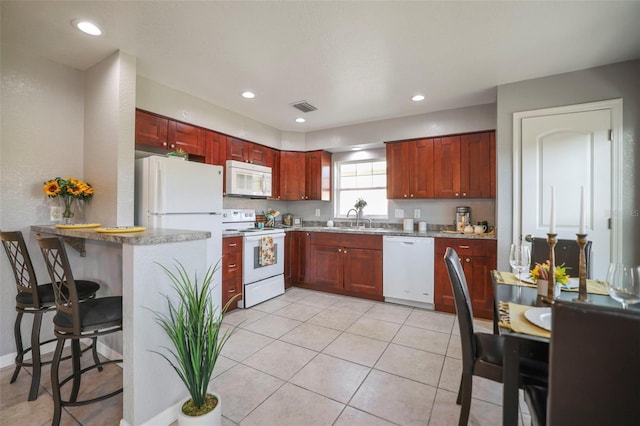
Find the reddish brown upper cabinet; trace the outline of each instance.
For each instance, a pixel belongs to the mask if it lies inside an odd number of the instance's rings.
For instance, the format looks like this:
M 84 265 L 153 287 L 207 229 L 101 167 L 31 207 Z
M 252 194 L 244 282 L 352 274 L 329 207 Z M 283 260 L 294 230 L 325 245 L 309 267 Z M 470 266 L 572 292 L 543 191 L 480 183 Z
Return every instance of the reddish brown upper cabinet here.
M 280 151 L 280 171 L 279 175 L 280 187 L 280 200 L 305 200 L 306 182 L 305 174 L 306 162 L 305 152 L 285 151 Z
M 436 238 L 435 243 L 434 275 L 435 283 L 434 301 L 436 310 L 445 312 L 456 313 L 455 304 L 448 274 L 443 258 L 447 247 L 452 247 L 457 253 L 462 264 L 469 291 L 474 317 L 491 319 L 493 315 L 493 303 L 494 303 L 490 271 L 496 269 L 496 253 L 497 245 L 495 240 L 451 238 Z
M 495 198 L 495 132 L 491 131 L 435 138 L 434 149 L 434 172 L 435 198 Z
M 331 201 L 331 153 L 324 151 L 311 151 L 305 153 L 305 200 L 312 200 Z
M 433 138 L 391 143 L 386 144 L 387 160 L 387 198 L 394 199 L 434 198 L 434 176 L 433 172 L 434 144 Z
M 205 156 L 205 130 L 195 126 L 171 120 L 169 120 L 168 127 L 168 137 L 169 149 L 174 150 L 181 149 L 192 155 Z
M 246 162 L 262 166 L 273 167 L 275 159 L 276 150 L 259 144 L 231 137 L 227 137 L 227 159 L 243 162 Z
M 168 143 L 167 139 L 168 133 L 168 119 L 142 110 L 136 110 L 135 127 L 135 143 L 137 144 L 155 147 L 159 148 L 168 149 Z
M 210 130 L 205 130 L 205 156 L 207 164 L 220 165 L 225 166 L 226 158 L 226 153 L 227 139 L 226 135 L 221 134 Z

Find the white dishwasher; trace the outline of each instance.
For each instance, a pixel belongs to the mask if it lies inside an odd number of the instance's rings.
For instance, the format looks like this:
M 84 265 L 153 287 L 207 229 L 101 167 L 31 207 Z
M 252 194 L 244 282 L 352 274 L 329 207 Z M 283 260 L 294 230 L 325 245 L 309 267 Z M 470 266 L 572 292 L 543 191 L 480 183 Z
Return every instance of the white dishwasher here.
M 428 237 L 383 236 L 383 295 L 386 301 L 411 305 L 420 307 L 433 308 L 434 298 L 434 239 Z

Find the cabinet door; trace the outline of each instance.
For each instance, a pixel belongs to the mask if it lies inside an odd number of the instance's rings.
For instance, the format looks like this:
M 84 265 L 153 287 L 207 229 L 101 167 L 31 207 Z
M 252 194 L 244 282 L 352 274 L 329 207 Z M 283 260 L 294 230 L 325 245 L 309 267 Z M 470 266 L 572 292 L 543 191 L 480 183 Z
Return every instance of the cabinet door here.
M 308 255 L 310 251 L 309 243 L 310 241 L 310 233 L 306 232 L 296 232 L 292 232 L 291 251 L 291 278 L 292 284 L 308 284 L 311 280 L 309 272 L 311 269 Z
M 223 239 L 222 274 L 222 306 L 225 306 L 230 299 L 241 293 L 242 289 L 242 237 L 229 237 Z M 232 303 L 228 310 L 232 310 L 237 307 L 237 303 Z
M 305 199 L 314 200 L 330 201 L 331 197 L 331 153 L 324 151 L 313 151 L 305 153 Z
M 491 134 L 487 132 L 481 133 L 469 134 L 461 136 L 461 193 L 470 198 L 490 198 L 492 193 L 491 189 L 492 183 L 491 173 L 492 167 L 491 154 L 492 156 L 491 143 Z
M 474 317 L 490 319 L 493 317 L 493 306 L 494 302 L 491 278 L 490 277 L 490 271 L 495 269 L 495 257 L 475 256 L 465 256 L 462 260 L 465 274 L 470 290 L 470 295 Z
M 209 130 L 204 130 L 205 138 L 205 159 L 207 164 L 220 165 L 225 166 L 226 156 L 226 145 L 227 139 L 225 135 Z
M 409 197 L 409 171 L 408 142 L 398 142 L 394 143 L 386 143 L 386 150 L 387 172 L 387 199 L 404 199 Z
M 191 125 L 170 120 L 169 119 L 168 132 L 168 141 L 170 149 L 182 149 L 190 154 L 204 156 L 205 154 L 204 143 L 202 129 Z
M 310 278 L 311 283 L 321 289 L 343 290 L 343 249 L 340 247 L 310 244 L 309 263 L 307 266 L 310 270 L 311 275 Z
M 304 200 L 305 192 L 305 152 L 283 151 L 280 154 L 280 200 Z
M 461 198 L 460 187 L 460 174 L 461 170 L 460 157 L 460 136 L 451 136 L 451 137 L 434 138 L 434 192 L 435 198 Z
M 268 147 L 253 143 L 250 143 L 250 146 L 248 148 L 248 161 L 253 164 L 274 168 L 273 167 L 275 160 L 275 150 Z
M 153 146 L 163 148 L 168 148 L 167 140 L 168 134 L 168 120 L 165 118 L 139 110 L 136 110 L 135 127 L 135 143 L 149 146 Z
M 490 198 L 495 198 L 496 196 L 496 155 L 495 134 L 495 130 L 490 133 Z
M 382 250 L 375 250 L 352 248 L 343 248 L 343 270 L 344 288 L 346 292 L 355 293 L 364 293 L 370 295 L 382 297 Z
M 404 168 L 409 170 L 409 193 L 410 198 L 434 198 L 434 139 L 423 139 L 411 142 L 411 148 L 409 157 L 410 161 L 405 164 Z
M 227 137 L 227 160 L 233 160 L 243 162 L 247 162 L 249 158 L 249 153 L 252 144 L 248 142 L 238 139 L 231 137 Z
M 436 238 L 435 243 L 434 268 L 434 302 L 436 310 L 453 313 L 456 313 L 455 303 L 446 265 L 443 258 L 447 248 L 455 244 L 455 239 Z

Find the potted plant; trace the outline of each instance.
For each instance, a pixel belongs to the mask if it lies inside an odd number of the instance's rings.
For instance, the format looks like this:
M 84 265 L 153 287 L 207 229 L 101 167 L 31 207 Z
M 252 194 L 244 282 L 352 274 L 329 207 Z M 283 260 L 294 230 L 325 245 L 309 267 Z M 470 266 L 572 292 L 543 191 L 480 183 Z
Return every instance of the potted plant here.
M 213 277 L 219 267 L 209 268 L 199 286 L 197 274 L 192 281 L 185 268 L 180 262 L 176 261 L 176 272 L 172 272 L 166 266 L 160 265 L 173 282 L 173 287 L 178 296 L 177 300 L 173 301 L 166 295 L 168 315 L 154 311 L 156 321 L 167 334 L 173 345 L 173 349 L 165 348 L 171 357 L 157 351 L 152 351 L 164 357 L 174 369 L 187 388 L 190 398 L 181 403 L 178 415 L 178 425 L 221 425 L 221 402 L 220 397 L 208 391 L 208 385 L 217 360 L 224 345 L 231 335 L 232 329 L 221 332 L 223 316 L 235 298 L 232 298 L 220 311 L 215 307 L 212 296 L 213 286 Z

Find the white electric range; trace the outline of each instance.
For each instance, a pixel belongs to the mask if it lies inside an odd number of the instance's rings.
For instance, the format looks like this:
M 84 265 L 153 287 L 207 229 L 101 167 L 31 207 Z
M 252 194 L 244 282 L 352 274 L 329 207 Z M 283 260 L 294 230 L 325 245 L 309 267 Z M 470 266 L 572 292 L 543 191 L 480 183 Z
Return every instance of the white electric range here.
M 285 235 L 284 230 L 275 228 L 264 228 L 260 229 L 255 227 L 256 216 L 255 211 L 247 209 L 223 209 L 223 235 L 238 232 L 242 234 L 243 243 L 242 270 L 243 291 L 242 300 L 237 303 L 239 308 L 248 308 L 284 293 L 285 288 L 284 281 L 284 243 Z

